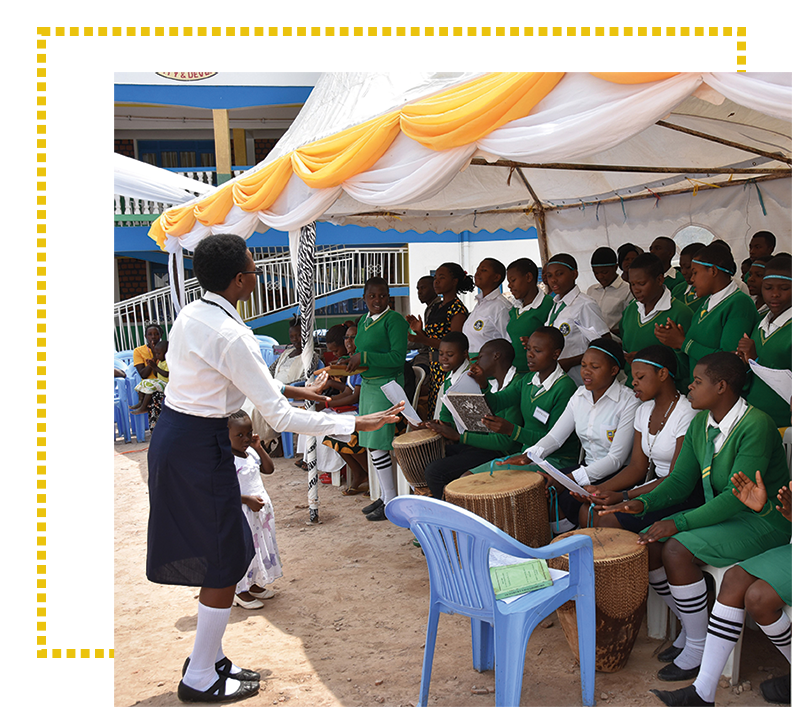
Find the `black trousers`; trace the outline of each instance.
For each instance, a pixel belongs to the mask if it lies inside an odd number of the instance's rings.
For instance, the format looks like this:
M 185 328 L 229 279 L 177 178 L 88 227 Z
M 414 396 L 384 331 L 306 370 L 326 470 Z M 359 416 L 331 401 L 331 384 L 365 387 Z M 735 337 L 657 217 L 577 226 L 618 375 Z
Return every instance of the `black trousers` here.
M 465 472 L 481 464 L 503 456 L 503 452 L 479 448 L 463 444 L 455 444 L 446 446 L 446 457 L 432 462 L 426 468 L 425 475 L 432 497 L 442 500 L 445 486 L 459 477 Z

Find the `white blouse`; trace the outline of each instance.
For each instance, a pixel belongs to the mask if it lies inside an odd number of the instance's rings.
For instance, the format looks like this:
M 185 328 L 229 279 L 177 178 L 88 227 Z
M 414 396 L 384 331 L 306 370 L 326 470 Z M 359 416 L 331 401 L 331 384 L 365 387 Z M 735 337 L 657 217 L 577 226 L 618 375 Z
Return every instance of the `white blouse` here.
M 641 404 L 636 411 L 634 426 L 635 430 L 641 433 L 641 445 L 644 455 L 654 464 L 655 472 L 655 479 L 665 478 L 670 472 L 670 468 L 676 449 L 676 443 L 677 439 L 684 436 L 691 421 L 698 411 L 693 409 L 689 401 L 684 395 L 680 395 L 673 410 L 659 433 L 655 435 L 650 435 L 648 427 L 651 414 L 655 406 L 655 401 L 651 400 Z

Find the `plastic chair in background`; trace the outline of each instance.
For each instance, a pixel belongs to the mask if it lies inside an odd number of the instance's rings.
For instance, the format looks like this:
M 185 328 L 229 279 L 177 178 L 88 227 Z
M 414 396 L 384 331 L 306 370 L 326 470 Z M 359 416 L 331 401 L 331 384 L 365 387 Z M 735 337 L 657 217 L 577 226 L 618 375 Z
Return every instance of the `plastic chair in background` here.
M 126 378 L 114 377 L 114 421 L 116 429 L 115 438 L 123 437 L 126 443 L 131 443 L 131 433 L 129 423 L 129 410 L 127 398 Z
M 576 605 L 582 694 L 583 705 L 594 706 L 596 637 L 595 593 L 592 540 L 584 535 L 572 536 L 545 548 L 531 548 L 510 537 L 490 523 L 466 510 L 444 502 L 422 496 L 404 496 L 393 499 L 386 507 L 386 516 L 396 525 L 409 528 L 417 538 L 426 557 L 430 580 L 430 604 L 418 706 L 427 706 L 434 650 L 440 613 L 465 615 L 471 618 L 473 665 L 479 672 L 495 668 L 496 707 L 519 706 L 527 643 L 533 630 L 540 621 L 567 601 L 574 600 Z M 568 554 L 570 572 L 546 588 L 525 594 L 510 602 L 496 601 L 489 572 L 489 558 L 491 548 L 520 559 L 541 558 L 546 559 Z
M 278 341 L 271 337 L 262 335 L 254 335 L 259 344 L 262 356 L 262 357 L 269 368 L 275 360 L 274 346 L 278 345 Z

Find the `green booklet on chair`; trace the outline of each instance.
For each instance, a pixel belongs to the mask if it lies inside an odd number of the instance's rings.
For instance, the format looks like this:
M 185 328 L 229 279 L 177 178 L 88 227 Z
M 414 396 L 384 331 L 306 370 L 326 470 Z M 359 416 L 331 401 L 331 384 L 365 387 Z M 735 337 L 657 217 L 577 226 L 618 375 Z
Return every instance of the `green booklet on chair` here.
M 547 564 L 544 559 L 532 559 L 521 563 L 491 567 L 490 573 L 496 600 L 502 599 L 547 587 L 553 584 Z

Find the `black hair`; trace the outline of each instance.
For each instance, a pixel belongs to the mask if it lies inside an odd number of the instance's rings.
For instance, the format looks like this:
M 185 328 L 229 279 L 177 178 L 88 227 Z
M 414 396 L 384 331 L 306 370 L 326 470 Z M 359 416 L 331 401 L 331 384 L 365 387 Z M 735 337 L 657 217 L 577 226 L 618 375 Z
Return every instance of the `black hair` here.
M 467 274 L 459 264 L 451 262 L 447 262 L 440 265 L 439 267 L 443 267 L 449 270 L 454 278 L 458 280 L 457 291 L 459 293 L 470 292 L 474 290 L 475 286 L 473 278 Z
M 500 276 L 502 283 L 506 278 L 506 268 L 502 262 L 494 258 L 488 258 L 483 259 L 482 262 L 486 262 L 490 264 L 491 268 Z
M 659 236 L 655 238 L 655 241 L 662 241 L 668 244 L 673 247 L 675 254 L 677 247 L 675 242 L 672 238 L 665 236 Z
M 564 253 L 560 253 L 552 256 L 545 265 L 549 265 L 554 263 L 559 264 L 563 264 L 570 267 L 577 272 L 578 268 L 575 258 L 568 254 Z
M 602 266 L 609 265 L 615 266 L 618 264 L 617 260 L 617 256 L 614 250 L 609 247 L 599 247 L 592 253 L 591 260 L 592 267 L 596 265 Z
M 454 344 L 464 352 L 468 352 L 469 348 L 469 342 L 468 338 L 464 333 L 457 331 L 453 331 L 446 334 L 440 341 L 442 343 L 447 343 Z
M 200 241 L 195 249 L 193 259 L 193 269 L 198 282 L 205 291 L 220 293 L 226 290 L 236 275 L 246 270 L 248 262 L 247 246 L 241 237 L 231 234 L 219 234 L 209 236 Z
M 511 342 L 503 338 L 497 338 L 486 342 L 482 347 L 482 351 L 485 346 L 489 346 L 493 351 L 501 354 L 502 359 L 506 361 L 510 366 L 513 362 L 515 357 L 515 352 L 514 347 Z
M 331 326 L 324 335 L 325 344 L 328 345 L 331 343 L 337 345 L 344 346 L 344 341 L 346 333 L 347 327 L 342 324 Z
M 383 277 L 379 276 L 374 276 L 367 279 L 364 285 L 364 295 L 368 291 L 369 287 L 374 286 L 383 286 L 389 291 L 389 284 Z
M 426 275 L 419 278 L 417 282 L 420 282 L 424 280 L 428 280 L 432 284 L 434 279 L 432 275 Z
M 623 264 L 626 257 L 630 252 L 634 252 L 640 256 L 643 252 L 642 249 L 632 243 L 625 243 L 618 248 L 617 253 L 617 259 L 620 270 L 623 270 Z
M 615 341 L 609 338 L 598 338 L 591 342 L 588 349 L 596 349 L 601 351 L 607 356 L 609 361 L 620 369 L 624 368 L 625 363 L 623 351 L 621 345 Z
M 792 256 L 786 253 L 773 256 L 765 265 L 765 275 L 776 274 L 783 274 L 792 277 Z
M 689 256 L 693 257 L 701 250 L 707 246 L 702 243 L 694 242 L 687 245 L 680 250 L 680 256 Z
M 659 344 L 652 344 L 638 351 L 635 356 L 633 362 L 637 360 L 646 360 L 660 365 L 668 370 L 673 380 L 677 377 L 678 371 L 678 364 L 675 352 L 667 346 Z
M 775 248 L 776 242 L 776 237 L 772 232 L 768 231 L 757 231 L 752 237 L 752 239 L 757 238 L 764 239 L 769 246 L 772 251 Z
M 714 241 L 695 254 L 695 259 L 708 264 L 720 271 L 724 272 L 730 276 L 735 275 L 737 270 L 735 262 L 730 249 L 725 243 Z
M 248 413 L 241 409 L 229 415 L 228 420 L 229 424 L 234 421 L 237 421 L 247 419 L 251 419 Z
M 664 275 L 664 269 L 661 260 L 655 255 L 651 253 L 644 253 L 635 259 L 630 266 L 630 270 L 643 270 L 649 273 L 652 277 L 656 277 Z
M 152 328 L 156 328 L 159 332 L 162 339 L 164 336 L 163 328 L 159 325 L 155 323 L 150 323 L 145 326 L 144 333 L 144 337 L 149 329 Z
M 549 339 L 554 349 L 563 351 L 565 344 L 565 339 L 560 330 L 552 326 L 542 326 L 533 331 L 543 335 Z
M 155 349 L 161 348 L 165 354 L 167 352 L 169 344 L 167 339 L 162 339 L 155 345 Z
M 301 327 L 301 317 L 297 316 L 293 316 L 289 321 L 289 328 L 297 327 Z
M 717 352 L 699 359 L 698 364 L 704 366 L 704 372 L 712 383 L 724 381 L 735 395 L 739 396 L 746 382 L 747 376 L 746 364 L 735 354 L 730 352 Z
M 751 265 L 758 263 L 761 263 L 765 265 L 772 260 L 774 256 L 770 255 L 766 255 L 768 256 L 763 256 L 759 257 L 754 260 L 747 258 L 746 260 L 750 261 Z
M 520 258 L 513 261 L 507 266 L 507 272 L 510 270 L 514 270 L 523 275 L 532 274 L 535 283 L 537 281 L 539 274 L 538 269 L 534 261 L 528 258 Z

